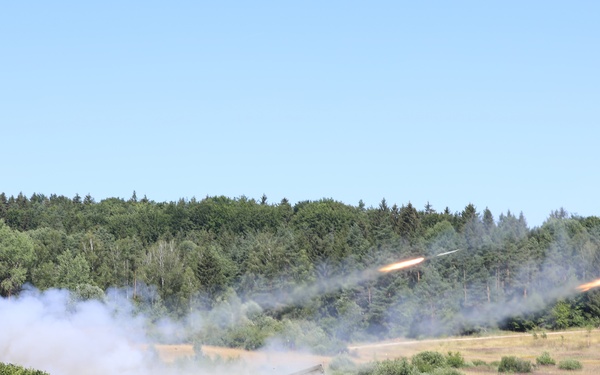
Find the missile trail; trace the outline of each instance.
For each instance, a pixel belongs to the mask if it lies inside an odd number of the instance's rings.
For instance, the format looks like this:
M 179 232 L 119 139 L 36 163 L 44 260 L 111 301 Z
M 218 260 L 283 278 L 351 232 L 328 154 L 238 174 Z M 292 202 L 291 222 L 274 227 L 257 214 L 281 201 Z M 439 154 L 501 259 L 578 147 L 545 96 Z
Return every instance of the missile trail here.
M 341 288 L 357 285 L 368 280 L 373 280 L 384 274 L 394 271 L 410 268 L 433 258 L 452 254 L 462 249 L 457 249 L 426 257 L 419 257 L 390 264 L 377 268 L 371 268 L 360 271 L 351 272 L 350 274 L 342 275 L 321 279 L 308 285 L 296 286 L 292 286 L 278 290 L 274 290 L 267 293 L 261 293 L 253 294 L 249 297 L 258 303 L 263 307 L 279 307 L 305 303 L 312 298 L 335 291 Z
M 455 250 L 446 252 L 435 255 L 434 257 L 438 257 L 448 255 L 459 251 L 462 249 L 457 249 Z

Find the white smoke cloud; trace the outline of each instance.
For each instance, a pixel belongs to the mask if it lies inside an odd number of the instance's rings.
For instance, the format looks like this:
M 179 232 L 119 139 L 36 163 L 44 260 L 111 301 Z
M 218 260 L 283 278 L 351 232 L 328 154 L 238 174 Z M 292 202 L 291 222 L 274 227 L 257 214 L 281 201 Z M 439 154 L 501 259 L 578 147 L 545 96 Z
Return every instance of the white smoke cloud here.
M 145 352 L 140 345 L 139 339 L 144 337 L 139 320 L 132 317 L 122 319 L 106 305 L 98 301 L 73 302 L 66 290 L 51 290 L 41 293 L 34 290 L 30 290 L 9 299 L 0 299 L 0 319 L 3 328 L 0 337 L 0 361 L 43 370 L 53 375 L 90 374 L 141 374 L 146 372 Z
M 201 317 L 196 314 L 178 322 L 163 319 L 155 323 L 138 313 L 122 291 L 114 290 L 107 292 L 106 300 L 102 302 L 96 300 L 76 301 L 67 290 L 49 290 L 42 292 L 29 288 L 16 297 L 0 298 L 0 362 L 13 364 L 45 371 L 52 375 L 94 375 L 119 374 L 128 375 L 179 374 L 213 374 L 288 374 L 316 364 L 314 358 L 286 352 L 272 346 L 260 352 L 254 353 L 252 359 L 216 360 L 201 356 L 169 364 L 163 362 L 154 350 L 147 350 L 154 347 L 156 336 L 162 345 L 171 337 L 176 341 L 185 332 L 189 333 L 202 327 Z

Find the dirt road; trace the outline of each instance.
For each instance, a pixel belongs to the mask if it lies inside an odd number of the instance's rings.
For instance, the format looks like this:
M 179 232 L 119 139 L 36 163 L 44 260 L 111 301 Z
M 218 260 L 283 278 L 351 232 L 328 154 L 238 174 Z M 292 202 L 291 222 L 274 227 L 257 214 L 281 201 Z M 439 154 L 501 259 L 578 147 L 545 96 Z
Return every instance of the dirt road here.
M 459 337 L 436 339 L 414 340 L 403 340 L 387 342 L 382 342 L 366 344 L 352 345 L 348 346 L 348 350 L 354 350 L 372 348 L 379 348 L 391 346 L 411 345 L 422 344 L 430 344 L 450 342 L 470 341 L 483 340 L 506 339 L 527 337 L 531 336 L 531 333 L 519 333 L 521 334 L 498 335 L 493 336 L 471 337 Z M 566 335 L 587 332 L 582 330 L 576 331 L 547 332 L 546 335 L 550 336 L 553 335 Z

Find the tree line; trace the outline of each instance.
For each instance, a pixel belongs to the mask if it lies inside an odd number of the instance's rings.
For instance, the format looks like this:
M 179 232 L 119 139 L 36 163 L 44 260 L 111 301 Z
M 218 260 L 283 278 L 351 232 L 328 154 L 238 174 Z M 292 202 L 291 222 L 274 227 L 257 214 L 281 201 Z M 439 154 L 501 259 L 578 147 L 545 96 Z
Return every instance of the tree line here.
M 253 347 L 263 344 L 265 336 L 250 344 L 244 340 L 294 323 L 295 328 L 342 341 L 374 338 L 472 332 L 496 327 L 523 330 L 539 327 L 551 329 L 600 323 L 600 294 L 595 291 L 566 293 L 565 289 L 600 277 L 600 218 L 569 215 L 563 208 L 553 212 L 540 227 L 529 228 L 524 216 L 507 212 L 495 217 L 487 207 L 480 213 L 472 203 L 456 213 L 446 208 L 439 211 L 428 204 L 420 210 L 410 203 L 390 206 L 384 198 L 377 207 L 367 207 L 361 202 L 355 206 L 328 199 L 291 203 L 286 199 L 271 204 L 265 195 L 258 199 L 217 196 L 163 203 L 137 197 L 134 192 L 130 199 L 110 198 L 97 202 L 91 197 L 34 194 L 30 197 L 0 195 L 0 294 L 6 298 L 18 294 L 27 283 L 40 289 L 67 288 L 87 297 L 99 295 L 111 287 L 126 288 L 135 302 L 153 316 L 183 317 L 194 311 L 210 311 L 225 300 L 256 313 L 246 315 L 243 338 L 238 331 L 213 337 L 230 337 L 225 344 Z M 429 260 L 411 268 L 374 277 L 352 278 L 389 263 L 422 256 Z M 456 249 L 461 251 L 441 258 L 432 256 Z M 319 291 L 301 298 L 299 291 L 315 290 Z M 514 310 L 499 314 L 500 307 L 512 306 Z

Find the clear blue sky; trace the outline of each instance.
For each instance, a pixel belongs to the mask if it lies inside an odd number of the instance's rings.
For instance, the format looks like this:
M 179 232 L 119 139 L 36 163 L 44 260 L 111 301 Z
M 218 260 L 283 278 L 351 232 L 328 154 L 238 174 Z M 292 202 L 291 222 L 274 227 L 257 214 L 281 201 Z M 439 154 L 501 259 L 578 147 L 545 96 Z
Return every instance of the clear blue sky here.
M 367 206 L 377 206 L 383 197 L 390 205 L 411 203 L 420 209 L 429 201 L 438 210 L 460 211 L 470 202 L 481 212 L 488 206 L 496 218 L 503 212 L 524 213 L 530 226 L 540 225 L 551 211 L 560 208 L 585 216 L 599 215 L 600 71 L 600 1 L 454 1 L 450 2 L 384 1 L 253 1 L 249 2 L 157 1 L 19 1 L 0 4 L 0 190 L 9 195 L 38 193 L 70 196 L 91 194 L 96 200 L 112 197 L 129 198 L 133 192 L 159 202 L 214 195 L 257 198 L 266 193 L 270 203 L 331 198 L 356 206 L 361 198 Z

